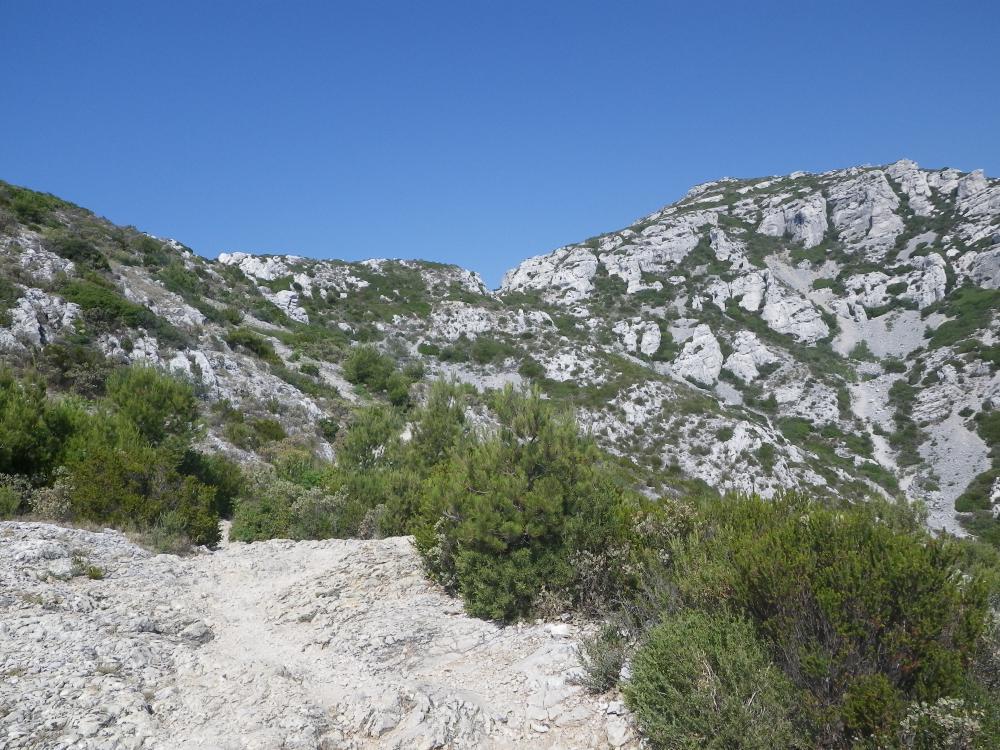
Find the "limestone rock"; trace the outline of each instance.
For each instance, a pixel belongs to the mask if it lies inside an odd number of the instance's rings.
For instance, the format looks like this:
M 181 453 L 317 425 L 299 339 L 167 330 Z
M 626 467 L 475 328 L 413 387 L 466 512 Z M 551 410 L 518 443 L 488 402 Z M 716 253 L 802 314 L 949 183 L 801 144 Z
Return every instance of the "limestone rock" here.
M 38 347 L 51 343 L 62 334 L 68 331 L 79 314 L 79 306 L 36 288 L 29 288 L 24 290 L 9 313 L 10 323 L 6 332 L 0 327 L 0 348 L 16 349 L 24 345 Z
M 655 322 L 645 321 L 639 318 L 627 320 L 621 320 L 614 325 L 613 330 L 620 338 L 626 350 L 630 352 L 637 352 L 650 356 L 656 353 L 660 346 L 661 334 L 659 327 Z
M 795 240 L 800 242 L 807 248 L 816 246 L 822 242 L 828 228 L 826 201 L 820 193 L 814 193 L 804 198 L 795 200 L 791 202 L 774 206 L 765 210 L 764 217 L 757 229 L 759 233 L 780 238 L 787 232 Z
M 252 278 L 270 281 L 289 275 L 290 271 L 288 262 L 305 260 L 297 256 L 259 256 L 241 252 L 233 252 L 231 253 L 221 253 L 218 257 L 218 262 L 224 265 L 232 265 L 237 267 L 246 275 Z
M 902 191 L 908 197 L 910 209 L 918 216 L 930 216 L 933 212 L 932 191 L 925 172 L 919 169 L 918 165 L 911 160 L 903 159 L 889 166 L 886 171 L 887 175 L 899 183 Z
M 11 749 L 64 747 L 173 749 L 191 747 L 271 749 L 276 748 L 506 748 L 603 747 L 611 739 L 618 747 L 638 748 L 626 714 L 608 716 L 602 704 L 573 679 L 580 670 L 577 649 L 583 633 L 573 624 L 500 626 L 463 615 L 459 604 L 426 580 L 410 538 L 235 544 L 182 558 L 147 553 L 116 532 L 93 532 L 32 523 L 1 522 L 0 535 L 0 661 L 3 746 Z M 46 571 L 55 566 L 71 567 L 73 554 L 104 571 L 103 581 L 76 574 L 56 578 Z
M 736 334 L 732 342 L 733 351 L 724 362 L 724 367 L 746 383 L 753 382 L 759 375 L 759 367 L 776 362 L 777 358 L 757 337 L 754 333 L 747 331 L 741 331 Z
M 597 271 L 598 263 L 597 257 L 588 249 L 577 247 L 567 247 L 546 255 L 541 255 L 528 259 L 504 275 L 501 287 L 501 292 L 521 292 L 531 290 L 542 290 L 554 292 L 563 302 L 576 302 L 586 297 L 593 288 L 592 280 Z
M 852 179 L 835 183 L 830 189 L 829 198 L 832 208 L 832 219 L 842 241 L 879 249 L 886 249 L 894 243 L 896 238 L 903 230 L 903 222 L 896 212 L 899 207 L 899 200 L 882 170 L 867 170 Z
M 707 325 L 699 325 L 689 340 L 685 342 L 684 346 L 674 362 L 674 371 L 678 376 L 688 378 L 705 385 L 712 385 L 717 380 L 723 364 L 723 356 L 719 343 Z
M 808 299 L 782 289 L 779 284 L 771 284 L 768 288 L 766 302 L 761 313 L 762 317 L 773 330 L 790 335 L 803 342 L 812 343 L 829 335 L 829 328 L 819 311 Z

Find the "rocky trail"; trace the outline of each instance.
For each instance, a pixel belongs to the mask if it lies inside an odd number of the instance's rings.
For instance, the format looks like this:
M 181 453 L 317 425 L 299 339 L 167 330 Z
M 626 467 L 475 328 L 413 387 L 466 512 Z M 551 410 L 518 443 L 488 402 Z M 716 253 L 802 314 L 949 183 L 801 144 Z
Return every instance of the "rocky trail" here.
M 410 540 L 236 543 L 185 558 L 150 554 L 114 531 L 93 532 L 35 523 L 0 523 L 0 746 L 7 748 L 253 748 L 597 748 L 634 746 L 635 742 L 620 703 L 589 695 L 576 683 L 578 628 L 568 622 L 501 627 L 465 616 L 459 603 L 426 581 Z

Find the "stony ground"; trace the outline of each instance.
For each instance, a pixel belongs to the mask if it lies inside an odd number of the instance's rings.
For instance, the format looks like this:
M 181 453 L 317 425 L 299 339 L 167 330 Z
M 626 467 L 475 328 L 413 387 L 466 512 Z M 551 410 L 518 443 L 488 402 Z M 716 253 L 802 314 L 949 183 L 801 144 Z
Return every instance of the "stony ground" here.
M 567 622 L 500 627 L 464 615 L 459 604 L 426 582 L 409 540 L 293 542 L 224 545 L 219 551 L 182 558 L 148 553 L 113 531 L 93 532 L 34 523 L 1 523 L 0 528 L 0 746 L 7 748 L 250 748 L 627 748 L 636 745 L 619 702 L 588 695 L 576 683 L 578 629 Z

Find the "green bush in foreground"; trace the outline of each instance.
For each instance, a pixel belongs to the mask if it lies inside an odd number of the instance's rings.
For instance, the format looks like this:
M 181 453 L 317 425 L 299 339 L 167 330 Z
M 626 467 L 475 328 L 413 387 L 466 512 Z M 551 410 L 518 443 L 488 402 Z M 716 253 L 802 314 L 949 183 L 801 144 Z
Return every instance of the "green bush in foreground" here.
M 16 478 L 21 498 L 15 507 L 10 491 L 4 494 L 4 512 L 31 512 L 49 520 L 94 522 L 143 533 L 154 532 L 167 544 L 170 533 L 177 538 L 167 546 L 181 547 L 190 543 L 211 545 L 217 541 L 219 512 L 234 492 L 240 470 L 232 464 L 202 457 L 190 448 L 197 429 L 197 407 L 191 387 L 151 368 L 135 367 L 117 372 L 108 382 L 108 399 L 90 402 L 74 397 L 51 398 L 40 380 L 20 380 L 0 370 L 0 473 Z M 216 486 L 223 494 L 217 498 Z
M 643 734 L 654 748 L 686 749 L 705 748 L 739 748 L 767 750 L 774 748 L 809 747 L 798 735 L 790 718 L 795 706 L 795 691 L 787 678 L 771 662 L 766 645 L 756 635 L 753 625 L 746 620 L 723 613 L 713 615 L 691 611 L 666 618 L 648 634 L 645 644 L 632 661 L 632 678 L 625 684 L 624 692 Z
M 501 427 L 493 436 L 466 441 L 449 461 L 442 463 L 424 483 L 417 545 L 431 574 L 450 590 L 460 593 L 470 614 L 507 621 L 527 615 L 543 591 L 580 606 L 606 604 L 633 586 L 644 554 L 653 548 L 647 539 L 644 544 L 641 518 L 657 513 L 606 469 L 594 444 L 580 434 L 573 417 L 557 410 L 535 390 L 523 396 L 508 388 L 496 396 L 492 405 Z M 659 531 L 655 523 L 647 529 Z
M 626 686 L 627 698 L 651 728 L 651 738 L 668 730 L 653 717 L 665 689 L 658 679 L 678 685 L 675 671 L 689 659 L 688 646 L 671 637 L 671 625 L 694 613 L 715 618 L 725 611 L 752 625 L 771 660 L 796 690 L 795 717 L 814 747 L 923 747 L 919 744 L 901 745 L 904 719 L 915 702 L 931 703 L 975 694 L 995 715 L 996 699 L 976 688 L 975 661 L 983 651 L 982 638 L 989 608 L 987 580 L 978 572 L 982 564 L 963 542 L 931 536 L 911 509 L 879 501 L 843 508 L 829 507 L 794 494 L 769 500 L 746 496 L 712 501 L 702 509 L 696 533 L 674 547 L 660 599 L 641 605 L 658 609 L 667 635 L 653 627 L 635 655 L 637 678 Z M 737 634 L 742 626 L 720 617 L 708 628 L 732 627 Z M 906 730 L 927 737 L 926 717 Z M 751 747 L 755 744 L 723 744 L 718 746 Z

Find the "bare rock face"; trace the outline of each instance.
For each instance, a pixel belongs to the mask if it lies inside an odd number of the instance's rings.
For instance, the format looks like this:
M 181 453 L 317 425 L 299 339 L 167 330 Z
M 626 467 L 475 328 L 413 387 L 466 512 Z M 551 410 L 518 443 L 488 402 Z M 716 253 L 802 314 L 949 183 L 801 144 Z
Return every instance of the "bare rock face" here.
M 762 344 L 754 333 L 747 331 L 740 331 L 734 338 L 732 343 L 733 351 L 725 361 L 724 367 L 743 381 L 749 383 L 756 379 L 759 374 L 759 367 L 776 362 L 777 358 L 767 347 Z
M 862 171 L 856 178 L 836 183 L 830 189 L 833 222 L 842 240 L 873 248 L 888 249 L 903 230 L 903 222 L 896 212 L 899 207 L 899 199 L 881 170 Z
M 72 261 L 63 258 L 44 247 L 41 234 L 24 228 L 17 236 L 4 242 L 0 239 L 0 247 L 7 245 L 5 249 L 9 252 L 13 251 L 18 266 L 29 276 L 41 282 L 52 282 L 61 274 L 72 274 L 76 265 Z
M 781 238 L 786 232 L 794 239 L 802 243 L 807 248 L 816 246 L 822 242 L 828 228 L 826 201 L 820 193 L 814 193 L 806 198 L 779 205 L 765 211 L 764 217 L 757 230 L 759 233 Z
M 761 313 L 762 317 L 772 329 L 780 333 L 786 333 L 803 342 L 814 342 L 829 335 L 829 328 L 818 309 L 807 299 L 784 290 L 777 284 L 773 283 L 769 285 L 765 304 Z
M 224 265 L 233 265 L 239 268 L 246 275 L 253 278 L 270 281 L 291 273 L 287 262 L 305 260 L 296 256 L 259 256 L 241 252 L 219 254 L 218 261 Z
M 1 742 L 5 748 L 117 748 L 250 750 L 352 748 L 605 748 L 613 736 L 618 747 L 638 747 L 627 716 L 614 714 L 577 684 L 579 628 L 566 622 L 501 627 L 463 615 L 460 604 L 427 582 L 410 540 L 238 543 L 185 558 L 147 553 L 116 532 L 90 532 L 39 524 L 0 522 L 0 668 Z
M 73 322 L 79 314 L 79 306 L 37 288 L 27 288 L 23 293 L 10 313 L 10 324 L 7 330 L 0 328 L 0 349 L 15 349 L 25 346 L 43 346 L 71 328 Z
M 684 346 L 674 363 L 674 369 L 677 375 L 693 380 L 706 385 L 711 385 L 717 380 L 723 364 L 723 355 L 719 343 L 707 325 L 699 325 Z
M 436 335 L 452 342 L 464 334 L 468 339 L 500 330 L 515 336 L 528 331 L 551 328 L 553 324 L 550 316 L 544 312 L 519 309 L 502 313 L 460 302 L 441 302 L 431 315 L 431 325 Z
M 660 347 L 661 339 L 661 333 L 657 323 L 636 318 L 629 320 L 623 320 L 616 323 L 613 330 L 620 336 L 623 345 L 628 352 L 637 352 L 647 355 L 654 355 Z
M 74 334 L 117 364 L 143 362 L 170 369 L 194 381 L 200 396 L 255 416 L 273 415 L 289 435 L 310 442 L 323 457 L 333 455 L 320 420 L 344 414 L 371 396 L 344 380 L 343 353 L 351 346 L 367 342 L 424 377 L 410 395 L 419 400 L 433 378 L 457 379 L 479 389 L 536 383 L 555 400 L 587 405 L 584 422 L 603 448 L 634 460 L 652 473 L 669 464 L 722 490 L 774 492 L 793 487 L 837 495 L 885 489 L 929 502 L 936 527 L 955 528 L 954 500 L 988 461 L 976 440 L 975 414 L 1000 399 L 1000 373 L 994 371 L 992 350 L 1000 339 L 1000 317 L 955 304 L 968 287 L 1000 289 L 1000 181 L 979 172 L 923 168 L 905 159 L 890 165 L 709 182 L 625 227 L 527 260 L 507 273 L 495 294 L 472 272 L 435 263 L 380 259 L 357 262 L 229 253 L 209 262 L 175 242 L 158 241 L 164 257 L 187 272 L 188 287 L 144 259 L 105 250 L 109 289 L 156 315 L 151 325 L 92 323 L 96 311 L 82 311 L 59 297 L 63 278 L 83 275 L 47 236 L 17 222 L 0 233 L 0 347 L 8 358 L 26 363 L 50 342 Z M 895 376 L 915 381 L 921 457 L 905 461 L 884 435 L 900 425 L 886 394 Z M 815 439 L 787 440 L 776 426 L 789 417 L 835 427 Z M 931 343 L 935 329 L 949 319 L 976 328 L 954 344 Z M 273 357 L 227 341 L 239 326 L 265 338 Z M 235 451 L 222 428 L 214 429 L 211 444 Z M 873 450 L 858 451 L 858 434 L 870 437 Z M 769 425 L 750 414 L 767 403 Z M 948 463 L 955 451 L 976 459 Z M 236 283 L 248 299 L 227 294 Z M 830 466 L 829 450 L 846 460 Z M 93 229 L 112 229 L 92 216 Z
M 901 191 L 908 197 L 910 209 L 918 216 L 930 216 L 933 212 L 932 191 L 926 173 L 918 168 L 917 163 L 911 160 L 903 159 L 889 166 L 885 173 L 891 178 L 899 183 Z
M 533 290 L 550 290 L 564 302 L 571 303 L 585 298 L 593 288 L 592 280 L 597 271 L 598 265 L 597 257 L 591 252 L 582 248 L 566 248 L 550 254 L 528 259 L 504 275 L 501 288 L 504 292 L 513 292 Z
M 1000 288 L 1000 245 L 982 253 L 971 252 L 967 254 L 968 258 L 965 263 L 963 269 L 973 280 L 976 285 L 986 288 L 995 289 Z

